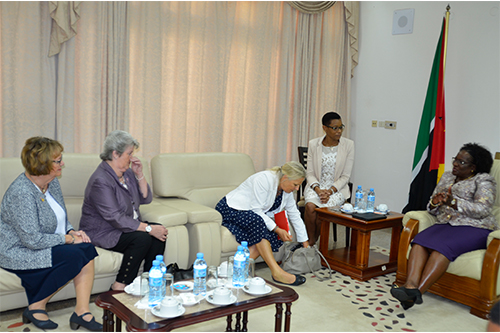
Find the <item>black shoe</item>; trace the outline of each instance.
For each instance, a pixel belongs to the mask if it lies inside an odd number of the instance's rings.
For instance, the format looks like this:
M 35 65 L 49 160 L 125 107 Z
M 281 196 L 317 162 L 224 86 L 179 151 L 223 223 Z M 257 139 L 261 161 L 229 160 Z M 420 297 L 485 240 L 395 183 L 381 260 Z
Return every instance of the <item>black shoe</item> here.
M 95 317 L 92 317 L 91 321 L 86 321 L 82 318 L 88 314 L 92 314 L 89 312 L 85 313 L 80 316 L 79 316 L 74 312 L 71 317 L 69 321 L 70 323 L 70 327 L 72 330 L 76 330 L 81 326 L 82 326 L 91 331 L 102 331 L 103 329 L 103 325 L 95 321 Z
M 296 279 L 295 280 L 292 284 L 281 282 L 274 279 L 274 277 L 272 277 L 274 282 L 280 283 L 281 284 L 294 286 L 298 286 L 306 282 L 306 278 L 304 276 L 295 274 Z
M 406 302 L 410 301 L 415 303 L 418 304 L 423 304 L 422 295 L 418 288 L 410 289 L 403 287 L 397 287 L 396 285 L 392 287 L 390 291 L 392 296 L 393 296 L 401 302 Z
M 402 306 L 403 309 L 406 310 L 412 307 L 415 303 L 416 302 L 410 301 L 406 301 L 404 302 L 400 302 Z
M 41 329 L 56 329 L 58 326 L 58 324 L 54 322 L 49 319 L 44 321 L 36 319 L 33 315 L 35 313 L 42 313 L 48 316 L 47 312 L 44 310 L 39 309 L 37 310 L 29 310 L 29 308 L 26 308 L 23 313 L 22 316 L 22 322 L 26 324 L 28 323 L 32 323 L 37 327 Z

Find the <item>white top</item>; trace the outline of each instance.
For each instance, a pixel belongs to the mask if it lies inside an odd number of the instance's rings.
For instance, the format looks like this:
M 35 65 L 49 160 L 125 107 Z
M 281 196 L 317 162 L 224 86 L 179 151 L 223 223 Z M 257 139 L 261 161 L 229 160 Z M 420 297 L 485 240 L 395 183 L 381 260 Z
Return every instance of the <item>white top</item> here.
M 64 210 L 59 204 L 52 196 L 48 190 L 47 190 L 45 194 L 45 197 L 48 203 L 54 212 L 56 216 L 57 220 L 57 227 L 55 233 L 56 234 L 66 234 L 66 214 Z
M 304 242 L 308 240 L 306 229 L 295 202 L 293 192 L 289 193 L 284 192 L 280 206 L 275 210 L 267 212 L 273 206 L 275 201 L 279 183 L 279 177 L 275 172 L 267 170 L 256 173 L 248 178 L 234 190 L 226 195 L 226 200 L 229 207 L 240 210 L 251 210 L 263 218 L 267 228 L 271 231 L 277 226 L 273 219 L 274 214 L 286 210 L 289 221 L 292 225 L 297 235 L 297 242 Z

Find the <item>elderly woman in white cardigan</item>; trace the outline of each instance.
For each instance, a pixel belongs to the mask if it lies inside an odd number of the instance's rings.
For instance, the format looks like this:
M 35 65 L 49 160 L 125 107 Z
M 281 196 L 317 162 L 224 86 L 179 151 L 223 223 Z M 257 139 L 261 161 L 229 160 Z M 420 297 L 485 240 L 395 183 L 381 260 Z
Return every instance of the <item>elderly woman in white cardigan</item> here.
M 309 142 L 307 164 L 307 184 L 304 192 L 304 196 L 306 204 L 304 218 L 309 238 L 309 245 L 314 245 L 319 237 L 321 229 L 321 225 L 317 220 L 316 207 L 330 207 L 342 205 L 350 196 L 350 191 L 348 185 L 353 164 L 354 158 L 354 145 L 353 141 L 342 137 L 343 130 L 345 127 L 339 114 L 335 112 L 328 112 L 323 116 L 322 121 L 325 136 L 313 139 Z
M 223 220 L 222 224 L 236 237 L 237 242 L 248 241 L 250 257 L 254 259 L 261 256 L 271 269 L 273 280 L 279 283 L 297 286 L 307 281 L 304 276 L 287 273 L 276 262 L 272 252 L 276 252 L 283 245 L 283 241 L 290 241 L 291 237 L 287 231 L 278 227 L 272 218 L 276 212 L 286 211 L 289 221 L 293 226 L 296 232 L 298 241 L 303 243 L 303 247 L 308 247 L 308 239 L 304 224 L 301 218 L 293 196 L 293 191 L 298 189 L 305 177 L 305 170 L 301 164 L 293 161 L 285 164 L 281 167 L 277 167 L 254 174 L 220 200 L 215 209 L 221 213 Z
M 93 331 L 102 331 L 102 325 L 96 322 L 89 310 L 89 301 L 94 278 L 94 258 L 98 255 L 88 236 L 82 231 L 75 231 L 68 220 L 60 185 L 57 178 L 61 173 L 64 163 L 62 159 L 63 147 L 58 141 L 42 137 L 34 137 L 27 140 L 21 154 L 22 162 L 26 172 L 20 174 L 8 188 L 1 203 L 0 236 L 0 267 L 16 275 L 20 278 L 27 295 L 29 305 L 22 314 L 23 323 L 32 323 L 40 329 L 55 329 L 59 325 L 49 319 L 45 308 L 50 298 L 70 281 L 74 280 L 76 295 L 76 307 L 70 319 L 70 328 L 75 329 L 81 326 Z

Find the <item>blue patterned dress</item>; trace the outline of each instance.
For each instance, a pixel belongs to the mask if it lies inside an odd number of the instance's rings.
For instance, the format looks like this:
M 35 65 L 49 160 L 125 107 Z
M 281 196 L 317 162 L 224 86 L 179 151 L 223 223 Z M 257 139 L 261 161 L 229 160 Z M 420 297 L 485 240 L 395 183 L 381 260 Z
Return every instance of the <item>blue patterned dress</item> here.
M 283 244 L 283 241 L 279 240 L 275 232 L 268 230 L 262 217 L 250 210 L 239 210 L 229 207 L 226 201 L 226 197 L 224 197 L 218 203 L 215 208 L 222 216 L 223 221 L 222 224 L 224 226 L 236 237 L 236 241 L 241 244 L 242 241 L 247 241 L 249 246 L 255 245 L 263 239 L 267 239 L 270 243 L 273 252 L 277 252 Z M 282 199 L 282 191 L 278 196 L 277 196 L 273 205 L 268 211 L 272 211 L 276 209 L 280 206 Z

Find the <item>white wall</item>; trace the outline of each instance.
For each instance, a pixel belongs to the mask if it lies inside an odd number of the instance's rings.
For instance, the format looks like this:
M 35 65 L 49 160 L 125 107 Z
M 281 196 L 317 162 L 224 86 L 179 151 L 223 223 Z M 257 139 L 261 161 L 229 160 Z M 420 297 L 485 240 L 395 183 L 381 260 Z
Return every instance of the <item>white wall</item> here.
M 374 186 L 376 194 L 376 204 L 387 203 L 392 210 L 401 211 L 407 201 L 415 143 L 425 98 L 432 64 L 441 28 L 442 21 L 448 2 L 360 2 L 359 65 L 355 70 L 352 85 L 352 98 L 351 137 L 356 143 L 355 165 L 351 179 L 355 187 L 362 185 L 364 189 Z M 500 150 L 500 93 L 499 14 L 500 2 L 460 2 L 450 2 L 451 9 L 445 82 L 446 114 L 446 160 L 445 170 L 451 170 L 451 157 L 455 156 L 462 144 L 473 141 L 483 144 L 493 153 Z M 415 8 L 413 34 L 392 35 L 392 19 L 394 10 Z M 397 129 L 371 128 L 371 120 L 397 120 Z

